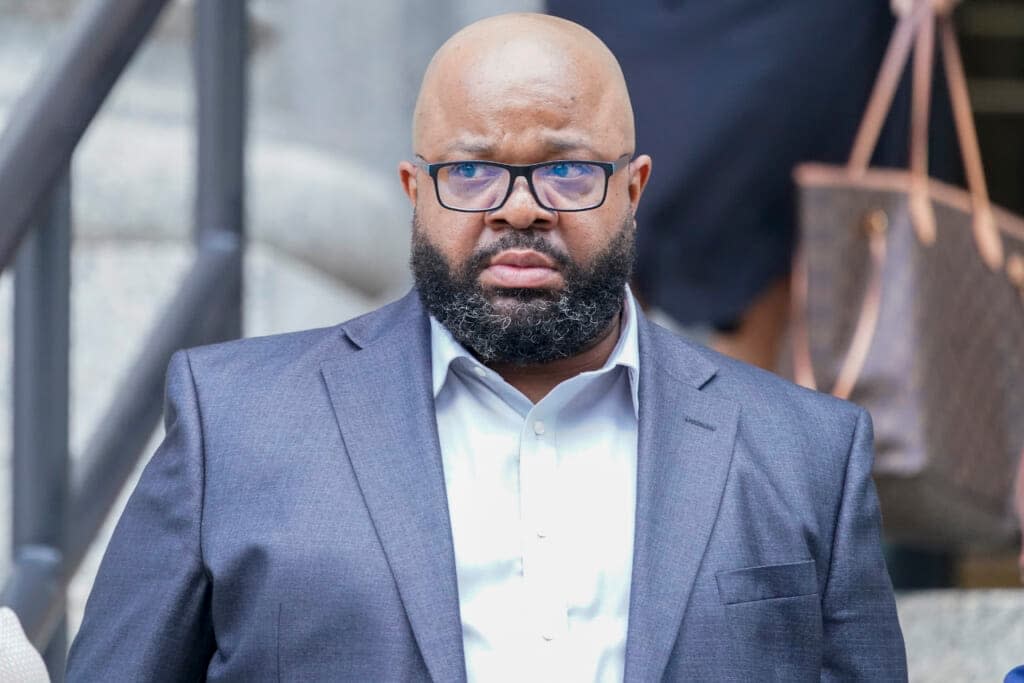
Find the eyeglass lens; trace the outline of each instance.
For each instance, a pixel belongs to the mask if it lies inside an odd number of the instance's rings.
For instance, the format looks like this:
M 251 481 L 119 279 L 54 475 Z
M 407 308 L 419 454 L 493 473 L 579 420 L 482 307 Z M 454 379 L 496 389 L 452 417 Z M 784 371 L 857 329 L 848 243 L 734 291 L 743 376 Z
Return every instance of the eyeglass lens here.
M 583 162 L 559 162 L 538 167 L 533 170 L 532 179 L 537 201 L 546 208 L 557 210 L 577 210 L 595 207 L 601 203 L 605 191 L 606 175 L 602 166 Z M 510 189 L 511 175 L 508 170 L 499 166 L 474 162 L 466 162 L 441 167 L 437 176 L 439 193 L 443 204 L 451 208 L 467 210 L 490 210 L 502 204 Z

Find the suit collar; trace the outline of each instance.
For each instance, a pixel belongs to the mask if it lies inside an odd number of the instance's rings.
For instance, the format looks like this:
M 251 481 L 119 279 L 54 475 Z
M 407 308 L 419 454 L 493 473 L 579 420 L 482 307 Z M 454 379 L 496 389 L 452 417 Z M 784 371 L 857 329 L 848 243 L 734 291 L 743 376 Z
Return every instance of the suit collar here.
M 638 336 L 641 348 L 640 353 L 642 363 L 657 365 L 658 373 L 666 373 L 679 382 L 694 389 L 703 389 L 718 373 L 718 364 L 711 357 L 711 352 L 678 336 L 640 314 Z
M 380 308 L 343 323 L 340 328 L 356 347 L 361 349 L 371 344 L 380 338 L 396 334 L 410 334 L 419 336 L 424 342 L 428 342 L 428 336 L 426 331 L 427 317 L 415 289 L 412 289 L 403 297 Z M 407 341 L 412 342 L 413 337 Z

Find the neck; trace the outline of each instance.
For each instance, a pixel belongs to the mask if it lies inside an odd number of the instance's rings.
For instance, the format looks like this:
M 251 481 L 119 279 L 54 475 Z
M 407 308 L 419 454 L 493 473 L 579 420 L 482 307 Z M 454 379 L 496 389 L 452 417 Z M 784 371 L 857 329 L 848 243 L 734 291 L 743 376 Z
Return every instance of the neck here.
M 600 369 L 604 365 L 614 349 L 620 336 L 621 312 L 616 315 L 602 334 L 593 342 L 576 355 L 542 364 L 532 365 L 517 365 L 501 363 L 487 364 L 506 381 L 521 392 L 534 403 L 538 402 L 556 386 L 563 381 L 584 372 Z

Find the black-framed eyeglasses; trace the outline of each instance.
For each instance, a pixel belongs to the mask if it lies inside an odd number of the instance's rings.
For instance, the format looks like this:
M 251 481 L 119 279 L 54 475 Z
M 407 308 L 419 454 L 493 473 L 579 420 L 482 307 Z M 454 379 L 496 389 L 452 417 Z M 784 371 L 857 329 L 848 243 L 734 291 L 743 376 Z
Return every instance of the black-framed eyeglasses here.
M 600 207 L 606 199 L 609 176 L 630 162 L 631 154 L 625 154 L 613 162 L 570 160 L 558 160 L 525 165 L 517 165 L 475 160 L 431 163 L 418 159 L 413 163 L 428 173 L 433 179 L 438 202 L 446 209 L 465 212 L 486 212 L 500 209 L 511 195 L 516 177 L 525 177 L 530 191 L 538 205 L 547 210 L 563 212 L 585 211 Z

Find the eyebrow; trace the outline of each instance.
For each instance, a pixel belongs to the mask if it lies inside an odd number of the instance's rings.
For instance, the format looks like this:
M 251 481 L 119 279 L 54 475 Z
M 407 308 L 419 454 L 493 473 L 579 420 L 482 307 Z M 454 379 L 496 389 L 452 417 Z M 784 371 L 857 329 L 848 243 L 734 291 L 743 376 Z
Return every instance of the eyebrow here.
M 493 150 L 494 146 L 489 142 L 481 138 L 479 139 L 467 138 L 450 142 L 443 151 L 445 155 L 457 152 L 478 155 L 487 155 Z
M 557 154 L 569 152 L 582 152 L 591 156 L 587 158 L 597 158 L 601 156 L 587 143 L 582 138 L 560 134 L 548 134 L 543 136 L 542 142 L 545 148 L 552 153 Z M 474 155 L 478 158 L 488 158 L 494 156 L 495 144 L 485 138 L 471 138 L 467 137 L 453 141 L 444 148 L 444 155 L 459 153 Z

